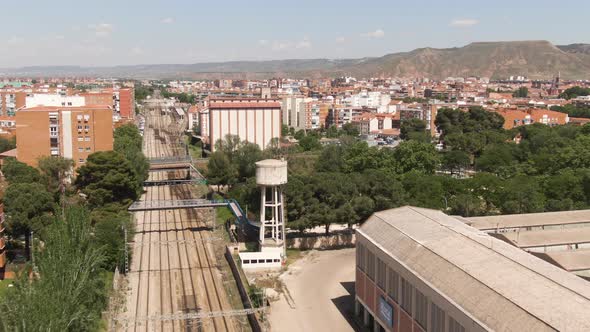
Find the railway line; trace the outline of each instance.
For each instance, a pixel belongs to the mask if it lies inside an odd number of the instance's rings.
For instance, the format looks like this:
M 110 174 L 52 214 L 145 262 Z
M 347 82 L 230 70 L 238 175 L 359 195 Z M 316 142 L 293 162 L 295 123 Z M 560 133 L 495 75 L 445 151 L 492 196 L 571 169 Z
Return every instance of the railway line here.
M 213 237 L 203 215 L 205 211 L 194 209 L 182 210 L 159 210 L 135 212 L 136 227 L 132 250 L 132 257 L 128 280 L 129 289 L 126 295 L 126 303 L 125 312 L 120 313 L 116 320 L 116 331 L 235 331 L 240 329 L 240 325 L 232 314 L 222 314 L 236 311 L 231 306 L 223 284 L 223 279 L 212 245 L 217 239 Z M 146 111 L 146 124 L 144 134 L 144 152 L 148 158 L 156 158 L 181 156 L 184 151 L 180 143 L 182 134 L 170 114 L 165 114 L 155 107 Z M 193 199 L 190 184 L 171 185 L 145 187 L 146 191 L 140 200 L 178 200 Z M 150 172 L 149 180 L 159 181 L 183 177 L 183 170 L 166 170 L 159 172 Z

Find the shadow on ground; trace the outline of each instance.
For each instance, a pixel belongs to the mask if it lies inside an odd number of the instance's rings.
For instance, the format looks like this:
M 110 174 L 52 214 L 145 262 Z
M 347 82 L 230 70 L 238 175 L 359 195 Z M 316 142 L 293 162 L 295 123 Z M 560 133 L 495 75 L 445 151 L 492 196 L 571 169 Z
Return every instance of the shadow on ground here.
M 348 282 L 341 282 L 342 287 L 347 291 L 348 295 L 346 295 L 331 299 L 331 300 L 338 309 L 342 315 L 346 320 L 354 331 L 358 332 L 363 331 L 353 318 L 354 316 L 354 301 L 355 283 L 352 281 Z

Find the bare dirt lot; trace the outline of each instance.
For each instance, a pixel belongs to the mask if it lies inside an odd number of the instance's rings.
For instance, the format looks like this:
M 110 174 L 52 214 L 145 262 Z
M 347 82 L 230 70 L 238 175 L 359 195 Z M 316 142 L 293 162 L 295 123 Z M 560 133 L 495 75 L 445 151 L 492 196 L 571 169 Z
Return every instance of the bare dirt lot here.
M 272 331 L 356 331 L 357 327 L 350 319 L 354 311 L 354 275 L 355 253 L 354 249 L 340 249 L 342 250 L 316 251 L 309 252 L 305 257 L 294 263 L 280 277 L 286 288 L 283 294 L 279 294 L 279 300 L 271 303 L 270 323 Z

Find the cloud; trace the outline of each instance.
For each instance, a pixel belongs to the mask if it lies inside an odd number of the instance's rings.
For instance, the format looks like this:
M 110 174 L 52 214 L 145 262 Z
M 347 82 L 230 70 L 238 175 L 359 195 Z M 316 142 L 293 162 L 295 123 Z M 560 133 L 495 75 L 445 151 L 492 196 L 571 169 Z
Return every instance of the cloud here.
M 160 22 L 163 24 L 171 24 L 175 22 L 175 19 L 171 17 L 165 17 L 167 18 L 163 18 Z
M 377 30 L 369 32 L 363 33 L 362 32 L 361 37 L 370 38 L 370 39 L 375 38 L 375 39 L 384 37 L 385 33 L 382 29 L 377 29 Z
M 63 35 L 55 35 L 54 38 L 56 40 L 64 40 L 65 38 L 65 36 Z
M 345 42 L 346 40 L 346 38 L 344 37 L 339 37 L 337 38 L 336 39 L 336 43 L 339 43 L 340 44 Z
M 88 25 L 89 29 L 93 30 L 95 35 L 98 37 L 108 37 L 113 32 L 114 28 L 112 24 L 108 23 L 102 23 L 98 24 L 94 24 Z
M 479 22 L 478 20 L 474 19 L 455 19 L 450 22 L 450 26 L 457 27 L 470 27 L 478 24 Z
M 302 40 L 296 41 L 289 41 L 291 40 L 283 41 L 272 41 L 271 46 L 271 50 L 276 51 L 290 50 L 307 49 L 312 48 L 312 43 L 308 37 L 304 37 Z M 265 46 L 269 44 L 270 42 L 266 40 L 259 41 L 259 45 Z

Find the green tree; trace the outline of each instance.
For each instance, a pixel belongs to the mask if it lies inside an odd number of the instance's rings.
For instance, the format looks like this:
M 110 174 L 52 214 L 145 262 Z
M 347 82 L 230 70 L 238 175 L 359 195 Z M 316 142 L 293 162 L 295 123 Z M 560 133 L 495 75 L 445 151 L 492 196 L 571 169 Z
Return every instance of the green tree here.
M 527 87 L 520 87 L 513 93 L 513 97 L 518 98 L 527 98 L 528 96 L 528 92 L 529 92 Z
M 415 118 L 411 118 L 411 119 L 404 120 L 401 122 L 400 137 L 401 138 L 405 140 L 410 138 L 410 135 L 414 133 L 424 133 L 426 129 L 426 122 L 420 119 Z
M 213 152 L 210 156 L 207 168 L 207 173 L 208 182 L 215 185 L 230 185 L 234 184 L 239 174 L 235 164 L 233 164 L 226 154 L 220 150 Z
M 88 198 L 89 203 L 94 207 L 102 206 L 109 203 L 116 202 L 126 204 L 137 199 L 141 191 L 141 187 L 136 174 L 129 162 L 120 153 L 113 151 L 106 151 L 90 154 L 86 163 L 78 169 L 78 175 L 75 183 Z
M 502 190 L 503 200 L 501 206 L 502 213 L 507 214 L 517 214 L 526 213 L 541 212 L 544 210 L 545 202 L 545 198 L 540 185 L 536 178 L 525 176 L 517 176 L 506 181 L 505 187 Z
M 430 174 L 432 174 L 440 163 L 440 159 L 438 154 L 433 145 L 426 143 L 411 140 L 409 141 L 403 142 L 396 147 L 393 154 L 396 162 L 399 173 L 404 173 L 414 171 Z
M 43 176 L 43 181 L 46 185 L 47 190 L 55 196 L 57 202 L 59 193 L 65 190 L 66 180 L 70 177 L 74 163 L 71 159 L 67 159 L 62 157 L 49 156 L 40 158 L 38 162 L 38 166 Z
M 569 99 L 573 99 L 579 96 L 586 96 L 590 95 L 590 88 L 584 88 L 579 86 L 575 86 L 567 89 L 560 94 L 559 98 Z
M 27 164 L 20 162 L 13 158 L 9 158 L 6 163 L 3 167 L 2 171 L 8 182 L 13 183 L 36 183 L 41 181 L 41 175 L 39 171 L 35 168 L 27 165 Z
M 310 151 L 319 150 L 323 147 L 322 146 L 319 140 L 316 136 L 312 135 L 307 135 L 299 139 L 299 144 L 304 151 Z
M 2 137 L 0 137 L 0 153 L 2 153 L 6 151 L 11 150 L 16 148 L 16 137 L 9 138 L 9 139 Z
M 456 174 L 461 174 L 465 168 L 469 167 L 470 163 L 470 156 L 466 153 L 462 151 L 458 150 L 451 150 L 443 154 L 442 161 L 442 167 L 451 173 L 451 175 Z
M 3 314 L 0 318 L 0 325 L 7 331 L 91 331 L 98 330 L 102 312 L 105 309 L 108 297 L 103 273 L 100 268 L 103 263 L 103 249 L 92 245 L 92 234 L 87 212 L 79 208 L 71 208 L 66 211 L 66 219 L 53 222 L 47 230 L 43 247 L 36 256 L 35 265 L 38 273 L 29 275 L 30 269 L 26 269 L 15 282 L 15 286 L 9 289 L 1 300 L 0 304 Z
M 351 137 L 356 137 L 360 134 L 357 126 L 351 123 L 347 123 L 342 126 L 342 131 L 344 135 L 353 136 Z
M 53 214 L 56 208 L 53 198 L 51 193 L 47 192 L 44 186 L 38 183 L 11 183 L 7 189 L 4 198 L 5 211 L 7 218 L 7 234 L 14 238 L 18 238 L 24 236 L 26 253 L 27 258 L 30 258 L 30 235 L 31 231 L 38 233 L 43 232 L 44 228 L 53 220 Z

